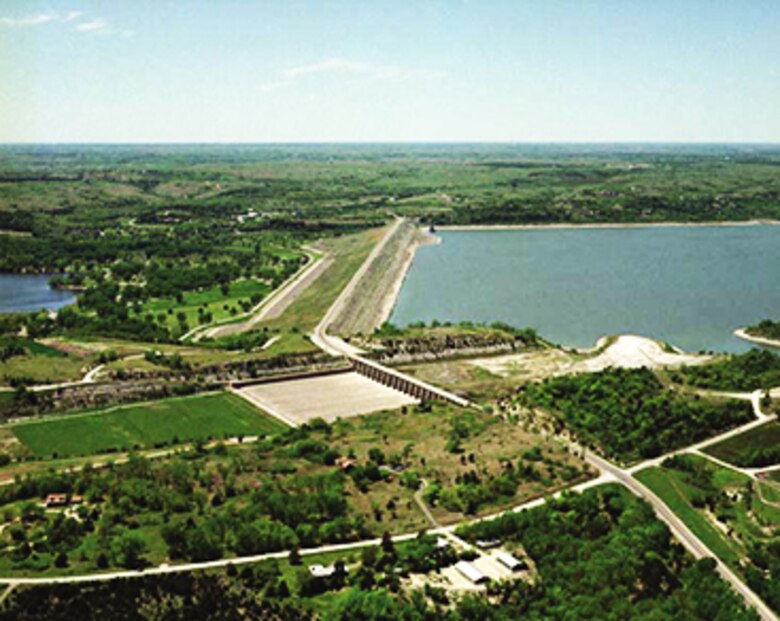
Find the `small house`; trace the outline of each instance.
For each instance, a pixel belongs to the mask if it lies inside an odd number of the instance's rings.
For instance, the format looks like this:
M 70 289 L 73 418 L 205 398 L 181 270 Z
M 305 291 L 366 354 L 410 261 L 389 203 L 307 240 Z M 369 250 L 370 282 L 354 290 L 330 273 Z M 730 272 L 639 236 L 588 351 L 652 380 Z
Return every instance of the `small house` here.
M 341 456 L 335 459 L 335 465 L 342 471 L 346 472 L 352 469 L 355 465 L 355 460 L 345 456 Z
M 313 564 L 308 567 L 311 576 L 318 579 L 325 579 L 330 578 L 334 576 L 336 572 L 336 568 L 333 564 L 326 566 L 319 564 Z M 344 567 L 344 573 L 348 573 L 348 569 Z
M 325 566 L 318 564 L 313 564 L 308 567 L 310 573 L 312 577 L 324 579 L 325 578 L 329 578 L 333 576 L 335 572 L 335 568 L 333 565 Z
M 501 541 L 497 539 L 493 539 L 491 540 L 477 540 L 476 545 L 481 549 L 488 549 L 498 547 L 501 543 Z
M 53 493 L 47 495 L 44 501 L 44 507 L 48 508 L 55 507 L 62 507 L 67 506 L 68 502 L 68 498 L 67 494 L 59 493 Z

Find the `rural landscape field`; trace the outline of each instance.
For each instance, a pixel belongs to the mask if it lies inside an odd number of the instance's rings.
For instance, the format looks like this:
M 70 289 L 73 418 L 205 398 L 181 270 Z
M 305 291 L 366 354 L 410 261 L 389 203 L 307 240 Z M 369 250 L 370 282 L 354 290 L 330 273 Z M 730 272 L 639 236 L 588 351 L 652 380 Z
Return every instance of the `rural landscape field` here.
M 0 619 L 302 619 L 386 621 L 627 620 L 774 621 L 780 613 L 780 132 L 776 115 L 779 94 L 757 78 L 777 72 L 779 12 L 772 7 L 676 5 L 623 9 L 489 1 L 479 8 L 445 3 L 300 5 L 168 6 L 141 1 L 147 21 L 122 1 L 111 7 L 85 1 L 69 10 L 30 11 L 21 1 L 0 9 L 0 35 L 8 38 L 10 96 L 1 94 L 0 181 Z M 398 47 L 396 61 L 369 56 Z M 721 65 L 734 82 L 713 78 Z M 342 51 L 313 57 L 325 45 Z

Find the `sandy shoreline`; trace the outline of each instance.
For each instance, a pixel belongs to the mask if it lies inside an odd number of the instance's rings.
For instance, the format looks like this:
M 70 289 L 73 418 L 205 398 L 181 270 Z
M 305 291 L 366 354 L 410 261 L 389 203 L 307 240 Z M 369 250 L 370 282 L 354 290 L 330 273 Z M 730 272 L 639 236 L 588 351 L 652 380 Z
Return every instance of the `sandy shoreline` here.
M 570 229 L 614 229 L 647 228 L 708 227 L 738 227 L 768 225 L 780 225 L 780 220 L 764 219 L 753 219 L 755 220 L 733 221 L 681 222 L 646 222 L 624 223 L 583 223 L 579 224 L 571 223 L 531 224 L 497 224 L 475 225 L 444 225 L 435 227 L 437 231 L 525 230 Z
M 780 341 L 769 339 L 748 334 L 743 327 L 734 331 L 734 335 L 743 340 L 765 346 L 777 348 L 780 348 Z

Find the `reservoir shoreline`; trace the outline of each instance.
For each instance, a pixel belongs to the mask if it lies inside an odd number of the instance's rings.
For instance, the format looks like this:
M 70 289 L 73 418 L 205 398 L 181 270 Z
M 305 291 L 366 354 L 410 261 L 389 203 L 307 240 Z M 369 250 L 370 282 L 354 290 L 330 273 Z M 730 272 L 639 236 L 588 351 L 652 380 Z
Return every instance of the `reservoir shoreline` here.
M 466 243 L 465 239 L 452 238 L 453 247 L 441 259 L 426 255 L 425 268 L 417 268 L 417 243 L 411 248 L 392 288 L 392 304 L 387 299 L 382 315 L 391 309 L 389 319 L 401 325 L 413 321 L 430 321 L 433 317 L 443 321 L 471 320 L 486 321 L 487 306 L 495 319 L 495 309 L 502 309 L 504 314 L 499 320 L 545 329 L 544 335 L 572 347 L 588 347 L 599 335 L 633 333 L 672 342 L 685 351 L 743 351 L 747 339 L 735 338 L 734 327 L 756 318 L 750 312 L 722 318 L 721 323 L 734 322 L 717 330 L 711 329 L 703 339 L 688 324 L 662 319 L 679 315 L 679 311 L 648 311 L 654 304 L 650 291 L 665 291 L 663 274 L 677 266 L 687 266 L 687 285 L 669 290 L 671 308 L 686 309 L 695 318 L 710 291 L 730 291 L 735 281 L 722 269 L 709 269 L 723 264 L 724 251 L 750 257 L 744 269 L 761 274 L 755 285 L 766 291 L 771 282 L 765 266 L 760 270 L 756 264 L 756 254 L 776 237 L 779 220 L 755 219 L 750 221 L 702 222 L 615 223 L 528 225 L 473 225 L 436 227 L 433 233 L 441 232 L 440 244 L 449 232 L 500 232 L 546 230 L 560 234 L 612 229 L 669 231 L 659 239 L 670 238 L 668 250 L 651 239 L 637 248 L 610 236 L 607 246 L 591 251 L 585 242 L 571 247 L 575 254 L 563 261 L 554 249 L 556 239 L 536 239 L 517 256 L 513 255 L 512 244 L 503 240 L 483 240 L 482 247 L 491 249 L 486 255 L 500 254 L 503 258 L 499 264 L 491 263 L 490 270 L 502 272 L 507 283 L 517 283 L 519 279 L 530 279 L 532 287 L 524 286 L 526 298 L 522 305 L 522 315 L 515 316 L 506 310 L 515 302 L 506 289 L 485 282 L 484 271 L 474 270 L 474 264 L 453 262 L 452 255 Z M 709 226 L 714 244 L 700 241 L 710 239 L 709 233 L 697 233 L 692 244 L 704 268 L 678 252 L 680 246 L 673 243 L 675 230 L 702 230 Z M 625 284 L 643 282 L 637 292 L 646 299 L 631 316 L 644 317 L 638 321 L 627 321 L 618 310 L 626 304 L 619 292 Z M 582 282 L 607 275 L 617 286 L 602 291 L 610 320 L 600 318 L 606 313 Z M 541 308 L 544 299 L 555 308 L 579 308 L 578 314 L 565 320 L 561 317 L 548 321 L 549 307 Z M 757 247 L 753 241 L 727 246 L 721 244 L 733 237 L 726 232 L 730 227 L 762 242 Z M 578 334 L 569 327 L 580 322 L 581 316 L 595 317 L 590 326 L 594 334 Z M 615 265 L 616 272 L 608 271 L 617 254 L 627 250 L 634 259 Z M 452 295 L 465 285 L 464 277 L 476 288 L 467 297 Z M 410 295 L 416 295 L 423 304 L 420 311 L 410 313 Z M 655 262 L 658 256 L 660 272 L 648 274 L 641 266 Z M 582 272 L 568 289 L 561 280 L 578 271 Z M 542 269 L 550 273 L 548 281 L 535 276 Z M 734 300 L 742 297 L 738 287 L 732 294 Z M 599 255 L 589 264 L 589 253 Z M 746 244 L 755 251 L 745 255 Z M 430 270 L 439 270 L 431 280 Z M 765 227 L 763 234 L 755 230 Z
M 752 335 L 746 332 L 745 328 L 739 328 L 733 332 L 735 336 L 743 340 L 753 343 L 769 347 L 780 348 L 780 341 Z
M 780 225 L 780 220 L 770 219 L 751 219 L 753 220 L 730 221 L 705 221 L 701 222 L 683 221 L 642 222 L 622 223 L 558 223 L 536 224 L 480 224 L 458 225 L 446 225 L 436 226 L 436 231 L 480 231 L 503 230 L 543 230 L 548 229 L 552 230 L 571 229 L 616 229 L 670 227 L 740 227 L 769 225 L 774 226 Z

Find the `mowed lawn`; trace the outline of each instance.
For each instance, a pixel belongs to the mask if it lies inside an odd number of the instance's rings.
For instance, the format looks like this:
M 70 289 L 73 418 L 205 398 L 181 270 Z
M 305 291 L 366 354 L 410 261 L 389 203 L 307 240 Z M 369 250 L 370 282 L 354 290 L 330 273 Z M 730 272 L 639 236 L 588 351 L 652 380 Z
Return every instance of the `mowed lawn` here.
M 138 448 L 150 448 L 183 442 L 223 438 L 241 435 L 264 435 L 278 432 L 286 428 L 282 423 L 260 411 L 239 397 L 225 393 L 212 393 L 125 406 L 114 409 L 81 415 L 76 414 L 46 421 L 26 423 L 12 426 L 13 434 L 38 457 L 82 456 L 112 451 L 122 451 Z
M 728 463 L 739 464 L 752 452 L 758 450 L 770 449 L 780 445 L 780 422 L 772 421 L 706 448 L 705 452 Z

